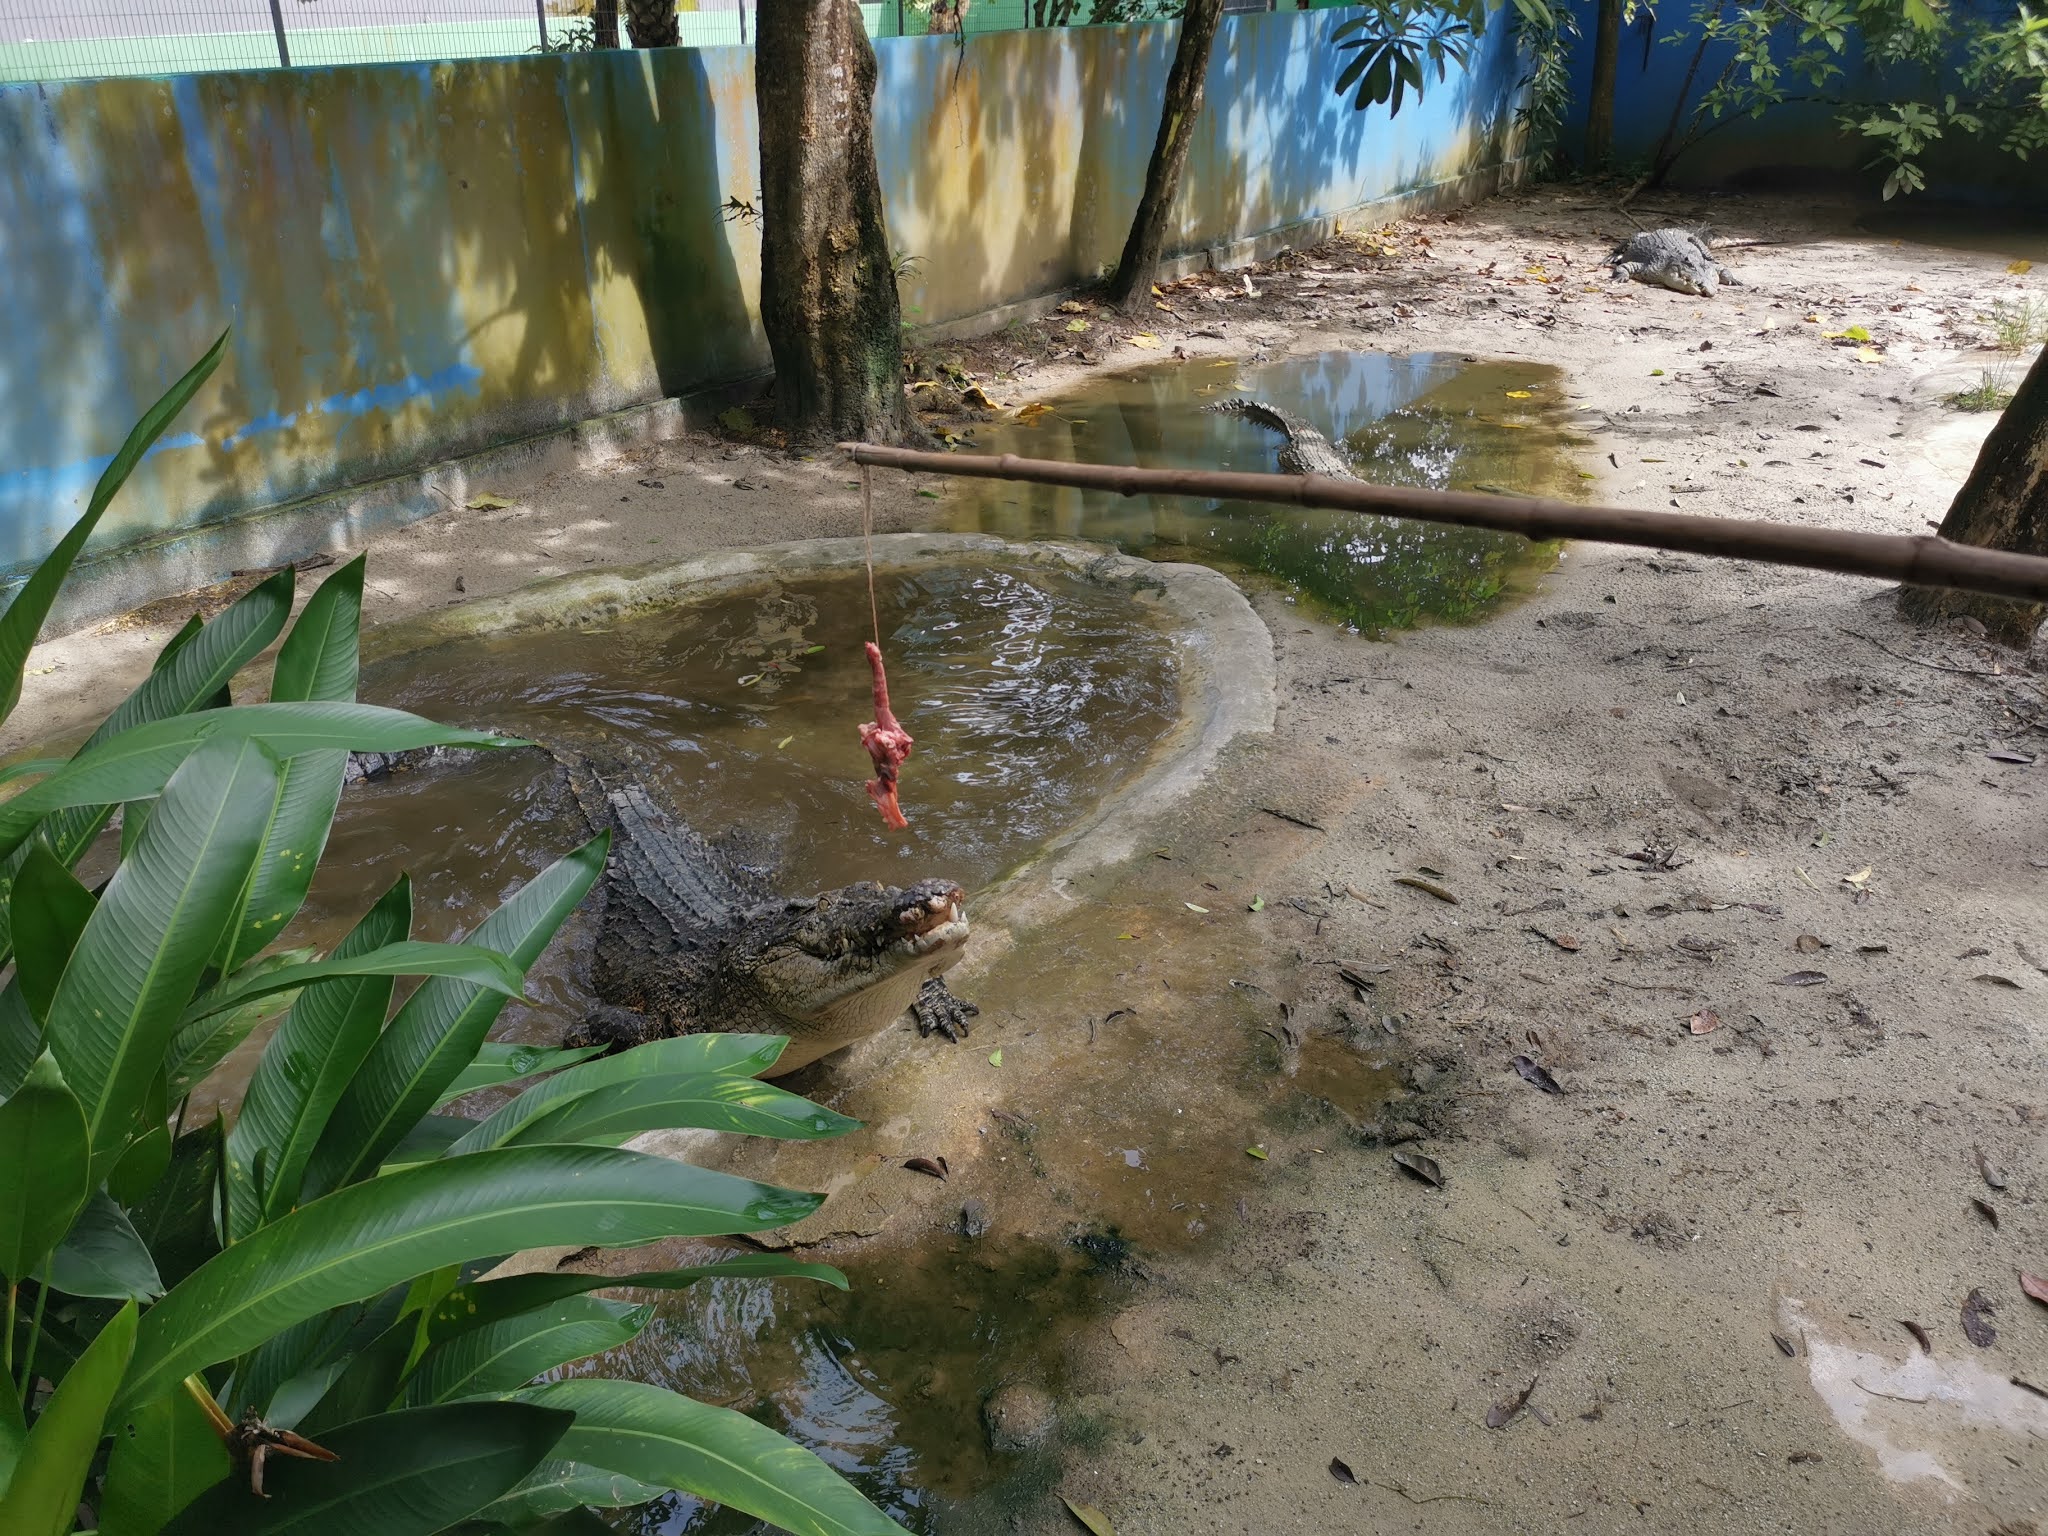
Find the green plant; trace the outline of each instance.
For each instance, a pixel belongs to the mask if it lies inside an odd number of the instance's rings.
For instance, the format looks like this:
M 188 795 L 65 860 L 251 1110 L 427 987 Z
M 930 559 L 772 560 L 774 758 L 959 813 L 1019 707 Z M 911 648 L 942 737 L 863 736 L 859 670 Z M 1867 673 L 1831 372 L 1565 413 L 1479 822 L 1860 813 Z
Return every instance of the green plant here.
M 1946 403 L 1955 409 L 1971 412 L 2001 411 L 2014 399 L 2014 376 L 2023 355 L 2037 342 L 2048 342 L 2048 303 L 2030 296 L 2020 301 L 1995 301 L 1986 319 L 1991 329 L 1998 358 L 1994 366 L 1984 369 L 1977 384 L 1946 396 Z
M 9 769 L 26 786 L 0 804 L 0 956 L 15 966 L 0 995 L 0 1264 L 6 1286 L 0 1381 L 0 1530 L 11 1536 L 66 1536 L 84 1506 L 105 1536 L 306 1530 L 339 1536 L 531 1529 L 590 1504 L 625 1505 L 680 1488 L 800 1532 L 881 1533 L 899 1530 L 814 1456 L 750 1419 L 639 1382 L 534 1379 L 634 1337 L 653 1309 L 588 1294 L 603 1288 L 677 1289 L 711 1274 L 791 1275 L 844 1286 L 837 1271 L 768 1255 L 618 1277 L 548 1273 L 491 1278 L 502 1257 L 538 1246 L 617 1246 L 771 1228 L 808 1214 L 819 1198 L 619 1148 L 637 1132 L 678 1125 L 798 1139 L 840 1134 L 854 1123 L 757 1079 L 784 1046 L 776 1037 L 709 1035 L 660 1042 L 616 1057 L 493 1045 L 484 1037 L 526 972 L 603 869 L 607 840 L 596 838 L 534 877 L 459 944 L 413 940 L 410 887 L 401 878 L 327 957 L 264 954 L 303 902 L 336 809 L 347 751 L 518 744 L 355 702 L 363 562 L 358 558 L 318 588 L 287 635 L 292 573 L 281 571 L 210 622 L 188 624 L 165 648 L 154 671 L 74 756 Z M 129 471 L 219 364 L 225 336 L 128 435 L 81 518 L 0 618 L 0 715 L 18 702 L 22 666 L 70 564 Z M 190 1124 L 188 1094 L 264 1016 L 288 1004 L 232 1124 Z M 282 633 L 267 704 L 232 705 L 227 680 Z M 98 890 L 71 869 L 119 808 L 119 864 Z M 447 1114 L 454 1097 L 494 1084 L 520 1090 L 482 1121 Z M 396 977 L 425 978 L 393 1015 Z

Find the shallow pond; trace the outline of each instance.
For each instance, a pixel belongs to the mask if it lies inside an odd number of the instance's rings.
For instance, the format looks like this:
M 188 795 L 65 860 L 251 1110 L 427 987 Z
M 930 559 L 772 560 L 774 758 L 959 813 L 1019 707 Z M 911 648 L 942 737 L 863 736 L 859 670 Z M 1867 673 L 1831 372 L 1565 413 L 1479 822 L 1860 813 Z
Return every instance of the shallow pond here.
M 1325 352 L 1252 363 L 1206 359 L 1163 364 L 1097 379 L 1025 421 L 1006 420 L 977 431 L 976 450 L 1065 461 L 1274 472 L 1282 438 L 1241 418 L 1201 409 L 1229 396 L 1245 394 L 1300 416 L 1348 448 L 1361 478 L 1392 485 L 1576 497 L 1583 481 L 1569 457 L 1558 370 L 1531 362 L 1482 362 L 1452 354 Z M 1507 534 L 1338 511 L 1107 493 L 991 481 L 958 480 L 945 507 L 945 527 L 1013 538 L 1084 538 L 1152 559 L 1184 559 L 1277 578 L 1332 617 L 1366 632 L 1480 617 L 1553 565 L 1557 549 Z
M 571 751 L 610 738 L 644 748 L 652 776 L 693 826 L 712 839 L 736 832 L 735 852 L 773 868 L 789 890 L 946 874 L 972 893 L 1010 869 L 1080 817 L 1140 764 L 1177 716 L 1169 641 L 1126 595 L 1049 572 L 996 566 L 883 573 L 875 593 L 895 708 L 918 741 L 901 788 L 910 831 L 887 832 L 862 788 L 871 771 L 856 730 L 872 713 L 862 644 L 871 632 L 868 588 L 860 577 L 803 578 L 592 629 L 525 632 L 449 644 L 370 668 L 362 697 L 462 725 L 486 725 Z M 551 757 L 521 751 L 366 785 L 346 796 L 305 920 L 343 922 L 407 867 L 430 905 L 489 900 L 585 836 Z

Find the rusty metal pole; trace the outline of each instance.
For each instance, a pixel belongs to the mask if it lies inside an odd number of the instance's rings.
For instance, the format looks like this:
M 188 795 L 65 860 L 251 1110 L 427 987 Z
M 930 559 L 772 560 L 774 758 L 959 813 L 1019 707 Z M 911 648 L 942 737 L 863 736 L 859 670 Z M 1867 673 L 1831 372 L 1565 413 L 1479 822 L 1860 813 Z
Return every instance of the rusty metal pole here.
M 1883 535 L 1742 519 L 1580 505 L 1556 500 L 1383 486 L 1319 476 L 1157 469 L 919 451 L 847 442 L 840 445 L 854 463 L 925 473 L 1029 482 L 1129 495 L 1152 494 L 1277 503 L 1416 519 L 1516 533 L 1532 540 L 1580 539 L 1801 567 L 2035 602 L 2048 602 L 2048 559 L 1965 545 L 1932 536 Z

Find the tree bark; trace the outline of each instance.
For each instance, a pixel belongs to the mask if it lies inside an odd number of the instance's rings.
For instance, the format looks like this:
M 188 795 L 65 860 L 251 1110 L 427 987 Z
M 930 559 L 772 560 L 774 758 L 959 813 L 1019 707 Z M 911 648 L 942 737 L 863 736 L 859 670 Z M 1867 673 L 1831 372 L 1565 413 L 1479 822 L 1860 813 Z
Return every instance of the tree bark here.
M 873 105 L 878 65 L 855 0 L 762 0 L 757 10 L 756 90 L 761 164 L 762 318 L 775 366 L 778 417 L 793 446 L 843 440 L 902 441 L 911 431 L 904 389 L 899 302 L 885 223 L 873 138 Z
M 594 44 L 597 49 L 618 49 L 620 45 L 619 0 L 594 0 L 593 15 Z
M 957 34 L 964 32 L 964 21 L 973 0 L 932 0 L 928 29 L 928 35 Z
M 1938 532 L 1949 541 L 2031 555 L 2048 555 L 2048 349 L 2043 349 L 1983 444 L 1971 474 L 1953 501 Z M 1969 615 L 1983 623 L 1991 638 L 2007 645 L 2027 647 L 2048 611 L 2042 605 L 1953 592 L 1909 587 L 1900 592 L 1899 609 L 1903 617 L 1922 622 L 1936 622 Z
M 680 39 L 679 19 L 675 0 L 625 0 L 627 24 L 633 47 L 640 49 L 678 46 Z
M 1611 159 L 1614 109 L 1623 0 L 1599 0 L 1591 71 L 1585 156 L 1585 166 L 1590 170 L 1602 167 Z
M 1142 193 L 1124 250 L 1108 289 L 1108 302 L 1127 313 L 1143 309 L 1155 281 L 1172 207 L 1202 105 L 1207 71 L 1223 9 L 1223 0 L 1188 0 L 1165 92 L 1160 124 Z

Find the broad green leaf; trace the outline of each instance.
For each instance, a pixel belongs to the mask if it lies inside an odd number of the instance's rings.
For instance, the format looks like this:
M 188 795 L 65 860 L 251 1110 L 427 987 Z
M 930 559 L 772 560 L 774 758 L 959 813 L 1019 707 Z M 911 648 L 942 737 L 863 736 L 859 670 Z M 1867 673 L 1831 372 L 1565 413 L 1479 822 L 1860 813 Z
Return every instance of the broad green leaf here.
M 255 1498 L 245 1477 L 235 1476 L 213 1486 L 162 1529 L 166 1536 L 426 1536 L 464 1519 L 517 1483 L 545 1457 L 569 1425 L 568 1415 L 516 1403 L 478 1402 L 405 1410 L 358 1421 L 328 1433 L 320 1443 L 339 1458 L 332 1462 L 273 1457 L 266 1464 L 266 1499 Z
M 213 1216 L 221 1171 L 222 1139 L 221 1122 L 217 1117 L 181 1134 L 173 1144 L 169 1165 L 157 1184 L 130 1207 L 130 1217 L 166 1285 L 175 1285 L 221 1250 Z
M 390 976 L 361 976 L 316 983 L 302 994 L 261 1055 L 227 1145 L 229 1165 L 229 1229 L 237 1241 L 263 1222 L 286 1213 L 298 1200 L 302 1173 L 337 1101 L 376 1040 L 389 1008 L 394 983 Z M 404 940 L 411 926 L 410 882 L 401 876 L 335 949 L 334 958 L 349 958 Z M 259 1156 L 265 1173 L 260 1190 L 252 1178 Z
M 143 1197 L 158 1181 L 168 1169 L 172 1143 L 167 1073 L 161 1068 L 151 1076 L 133 1123 L 107 1177 L 105 1187 L 114 1200 L 125 1205 Z
M 137 1334 L 136 1308 L 132 1301 L 122 1307 L 63 1378 L 27 1436 L 21 1459 L 0 1503 L 0 1531 L 9 1536 L 64 1536 L 71 1531 L 87 1474 L 102 1437 L 109 1403 L 127 1366 Z
M 860 1123 L 785 1090 L 745 1077 L 677 1073 L 609 1085 L 559 1105 L 518 1130 L 508 1144 L 617 1141 L 657 1128 L 692 1128 L 787 1139 L 813 1139 L 844 1134 Z
M 182 645 L 175 639 L 166 647 L 156 669 L 103 721 L 81 749 L 81 755 L 140 725 L 212 707 L 223 695 L 230 676 L 274 639 L 289 615 L 292 599 L 292 572 L 287 568 L 250 591 Z M 86 851 L 113 811 L 112 801 L 64 808 L 42 819 L 35 835 L 68 868 Z M 0 862 L 0 888 L 10 884 L 24 856 L 19 848 Z M 0 961 L 12 951 L 11 925 L 4 921 L 11 907 L 0 902 Z
M 750 1079 L 773 1065 L 787 1044 L 786 1037 L 710 1032 L 651 1042 L 574 1066 L 534 1085 L 484 1119 L 456 1150 L 465 1153 L 508 1142 L 531 1123 L 586 1095 L 640 1079 L 643 1075 L 712 1074 Z
M 43 1048 L 41 1024 L 34 1016 L 23 995 L 18 973 L 0 987 L 0 1098 L 11 1095 L 25 1078 L 30 1067 Z
M 46 1051 L 33 1063 L 22 1086 L 0 1106 L 0 1275 L 17 1284 L 39 1266 L 71 1226 L 89 1195 L 89 1143 L 84 1111 L 64 1081 L 55 1059 Z M 0 1381 L 0 1397 L 12 1389 Z
M 327 840 L 343 786 L 347 755 L 342 750 L 304 754 L 289 761 L 282 777 L 263 853 L 229 933 L 221 970 L 229 973 L 263 948 L 300 909 Z M 331 575 L 311 596 L 280 649 L 273 673 L 271 702 L 354 701 L 358 684 L 360 616 L 366 558 L 360 555 Z
M 5 1494 L 25 1446 L 27 1431 L 21 1401 L 13 1390 L 0 1390 L 0 1496 Z
M 63 766 L 68 759 L 62 758 L 22 759 L 0 768 L 0 786 L 10 783 L 19 778 L 47 774 Z
M 99 479 L 86 510 L 33 573 L 0 618 L 0 720 L 4 720 L 18 703 L 26 660 L 75 559 L 132 470 L 215 370 L 223 353 L 228 334 L 225 330 L 205 355 L 152 406 L 132 428 Z
M 456 1289 L 436 1304 L 428 1318 L 428 1339 L 438 1343 L 468 1330 L 540 1308 L 564 1297 L 600 1289 L 683 1289 L 701 1281 L 737 1278 L 801 1278 L 819 1281 L 843 1291 L 849 1287 L 845 1275 L 829 1265 L 800 1261 L 777 1254 L 748 1254 L 719 1263 L 621 1275 L 605 1275 L 555 1271 L 530 1273 L 476 1281 Z
M 0 852 L 12 851 L 27 836 L 39 819 L 53 810 L 152 797 L 159 792 L 178 767 L 204 743 L 259 738 L 280 760 L 319 750 L 397 751 L 442 744 L 488 747 L 525 745 L 507 738 L 437 725 L 405 712 L 356 703 L 261 703 L 171 717 L 135 727 L 79 753 L 66 767 L 0 805 Z M 262 802 L 262 823 L 267 827 L 274 791 Z
M 299 1433 L 316 1440 L 334 1427 L 390 1410 L 402 1384 L 417 1332 L 415 1320 L 402 1316 L 393 1325 L 350 1356 L 333 1381 L 295 1426 Z
M 273 993 L 297 990 L 313 982 L 334 978 L 378 975 L 444 977 L 475 984 L 517 999 L 523 992 L 523 970 L 504 955 L 472 944 L 407 941 L 395 942 L 364 953 L 282 966 L 233 978 L 195 1000 L 180 1018 L 181 1029 Z
M 262 744 L 233 738 L 207 743 L 172 775 L 136 854 L 117 869 L 79 941 L 51 1006 L 46 1042 L 86 1111 L 96 1179 L 112 1166 L 135 1121 L 153 1077 L 160 1071 L 181 1011 L 191 995 L 259 847 L 264 816 L 279 765 Z
M 527 1535 L 536 1522 L 569 1515 L 584 1507 L 623 1508 L 645 1504 L 667 1492 L 667 1488 L 637 1481 L 616 1472 L 550 1457 L 542 1462 L 520 1484 L 477 1513 L 480 1520 Z
M 250 987 L 250 996 L 244 1002 L 194 1016 L 193 1007 L 187 1008 L 168 1048 L 166 1068 L 172 1100 L 184 1098 L 259 1027 L 280 1017 L 295 1004 L 295 990 L 289 983 L 273 992 L 254 985 L 260 978 L 311 961 L 317 951 L 299 947 L 263 956 L 243 967 L 230 984 Z
M 518 1400 L 573 1412 L 576 1422 L 556 1445 L 557 1458 L 618 1472 L 639 1481 L 680 1490 L 741 1511 L 800 1536 L 903 1536 L 902 1530 L 814 1454 L 748 1417 L 644 1383 L 578 1378 L 518 1393 Z
M 670 1236 L 703 1236 L 784 1226 L 815 1210 L 822 1197 L 784 1190 L 657 1157 L 607 1149 L 551 1146 L 507 1149 L 437 1162 L 345 1188 L 299 1208 L 235 1244 L 178 1285 L 146 1315 L 122 1403 L 138 1402 L 171 1388 L 181 1377 L 249 1351 L 269 1336 L 335 1306 L 361 1301 L 441 1265 L 536 1247 L 630 1246 Z
M 112 1427 L 112 1442 L 99 1509 L 99 1536 L 151 1536 L 204 1490 L 234 1473 L 235 1468 L 209 1417 L 188 1392 L 174 1391 L 140 1406 Z
M 72 1296 L 150 1302 L 165 1292 L 151 1255 L 121 1207 L 103 1192 L 94 1194 L 39 1273 L 56 1291 Z
M 380 1036 L 348 1084 L 308 1164 L 302 1189 L 310 1197 L 369 1176 L 474 1058 L 506 999 L 466 982 L 433 977 L 414 992 Z M 537 875 L 471 933 L 468 942 L 509 956 L 521 973 L 533 964 L 603 870 L 610 838 L 601 835 Z
M 16 878 L 9 898 L 13 930 L 18 939 L 17 974 L 25 1001 L 36 1020 L 46 1020 L 62 972 L 97 903 L 91 892 L 43 846 L 31 845 Z
M 545 1372 L 632 1341 L 653 1317 L 653 1306 L 600 1300 L 586 1295 L 561 1298 L 539 1311 L 515 1315 L 453 1337 L 427 1352 L 405 1382 L 405 1402 L 415 1405 L 499 1394 L 525 1385 Z
M 274 1424 L 290 1428 L 317 1402 L 349 1360 L 397 1320 L 406 1286 L 394 1286 L 367 1302 L 335 1308 L 273 1334 L 238 1360 L 226 1397 L 240 1407 L 255 1406 Z
M 379 1176 L 440 1159 L 472 1128 L 475 1122 L 460 1116 L 429 1114 L 417 1122 L 388 1154 L 379 1169 Z
M 480 1089 L 504 1086 L 532 1077 L 556 1071 L 589 1059 L 603 1051 L 603 1046 L 560 1049 L 531 1044 L 487 1041 L 479 1050 L 478 1055 L 443 1093 L 437 1108 Z

